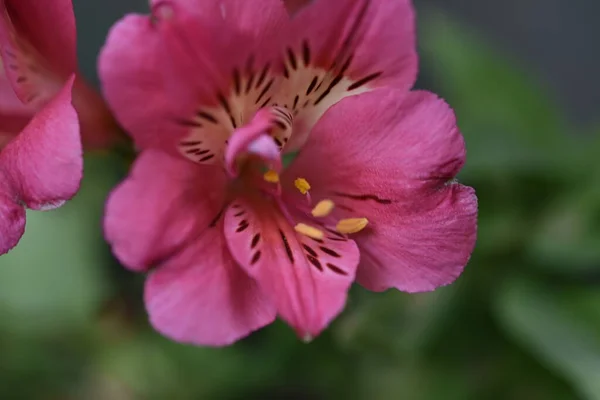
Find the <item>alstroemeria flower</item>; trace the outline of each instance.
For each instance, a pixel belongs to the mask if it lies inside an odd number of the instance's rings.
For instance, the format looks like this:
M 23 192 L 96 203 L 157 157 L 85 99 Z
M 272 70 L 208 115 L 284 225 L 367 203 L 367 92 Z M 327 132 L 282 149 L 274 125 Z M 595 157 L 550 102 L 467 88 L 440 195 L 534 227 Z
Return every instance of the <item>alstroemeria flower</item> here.
M 44 3 L 34 0 L 0 0 L 0 222 L 0 256 L 15 246 L 23 234 L 25 227 L 25 207 L 37 210 L 46 210 L 60 206 L 77 192 L 82 176 L 82 151 L 79 118 L 72 104 L 72 91 L 80 92 L 80 102 L 88 105 L 96 101 L 101 105 L 102 101 L 81 83 L 75 80 L 76 65 L 75 48 L 75 27 L 70 0 L 61 0 Z M 83 107 L 82 115 L 97 116 L 107 112 Z M 87 118 L 88 123 L 93 122 L 94 118 Z
M 466 265 L 475 242 L 477 205 L 474 191 L 452 180 L 464 163 L 466 149 L 451 109 L 436 96 L 425 92 L 409 92 L 417 71 L 413 14 L 410 0 L 316 0 L 290 18 L 281 0 L 183 0 L 153 3 L 153 16 L 130 15 L 114 27 L 100 58 L 101 77 L 109 104 L 142 150 L 129 177 L 111 195 L 106 209 L 105 232 L 116 256 L 132 271 L 151 271 L 145 287 L 145 302 L 153 327 L 175 340 L 204 345 L 226 345 L 271 322 L 278 315 L 291 325 L 302 339 L 316 336 L 343 309 L 349 288 L 355 280 L 370 290 L 381 291 L 391 287 L 410 292 L 427 291 L 454 281 Z M 285 169 L 281 155 L 300 150 L 299 156 Z
M 82 139 L 86 148 L 92 149 L 105 148 L 115 143 L 119 136 L 119 131 L 113 118 L 100 97 L 78 74 L 76 51 L 76 27 L 71 0 L 54 0 L 50 1 L 28 0 L 0 0 L 0 52 L 3 58 L 0 67 L 0 145 L 17 135 L 36 113 L 40 110 L 56 96 L 72 74 L 77 73 L 73 88 L 73 103 L 76 108 L 80 122 Z

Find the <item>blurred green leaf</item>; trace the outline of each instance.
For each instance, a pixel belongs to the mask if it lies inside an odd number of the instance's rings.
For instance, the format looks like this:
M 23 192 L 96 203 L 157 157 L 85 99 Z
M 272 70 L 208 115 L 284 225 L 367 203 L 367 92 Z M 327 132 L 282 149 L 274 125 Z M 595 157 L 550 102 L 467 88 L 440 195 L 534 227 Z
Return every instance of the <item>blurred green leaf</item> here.
M 596 290 L 561 290 L 555 287 L 549 288 L 524 279 L 518 279 L 510 282 L 503 286 L 497 300 L 496 309 L 499 322 L 515 340 L 537 356 L 539 360 L 571 382 L 581 395 L 590 400 L 600 399 L 600 334 L 600 293 Z
M 572 153 L 576 151 L 577 146 L 570 136 L 560 110 L 545 90 L 539 85 L 535 76 L 517 67 L 518 63 L 503 54 L 494 52 L 481 39 L 477 32 L 471 31 L 438 13 L 432 12 L 421 23 L 421 45 L 427 77 L 431 79 L 436 89 L 455 108 L 461 130 L 465 136 L 468 150 L 468 160 L 463 176 L 482 176 L 492 171 L 505 173 L 510 171 L 555 168 L 573 160 Z
M 116 159 L 106 156 L 95 156 L 86 159 L 85 174 L 81 189 L 77 196 L 60 209 L 46 212 L 28 212 L 26 231 L 22 240 L 14 250 L 0 259 L 0 324 L 4 329 L 52 334 L 71 328 L 75 325 L 82 326 L 90 321 L 104 295 L 109 289 L 106 277 L 107 269 L 112 262 L 102 236 L 101 219 L 107 193 L 119 179 Z
M 547 209 L 546 214 L 534 235 L 528 251 L 531 258 L 540 262 L 540 267 L 556 272 L 567 273 L 600 272 L 600 179 L 577 191 L 566 195 L 556 201 Z

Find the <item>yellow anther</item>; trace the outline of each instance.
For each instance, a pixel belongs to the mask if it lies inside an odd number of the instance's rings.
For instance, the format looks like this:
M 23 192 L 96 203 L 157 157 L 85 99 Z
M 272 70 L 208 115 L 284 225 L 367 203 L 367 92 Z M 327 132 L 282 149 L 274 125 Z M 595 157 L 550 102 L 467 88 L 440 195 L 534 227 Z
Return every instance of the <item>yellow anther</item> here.
M 301 223 L 300 223 L 295 226 L 295 231 L 308 237 L 315 239 L 323 239 L 324 235 L 324 233 L 320 230 L 311 226 Z
M 297 189 L 304 195 L 306 195 L 311 188 L 311 187 L 307 180 L 303 178 L 297 178 L 294 183 Z
M 328 199 L 324 199 L 326 200 L 321 200 L 313 209 L 311 213 L 315 217 L 324 217 L 330 214 L 334 207 L 334 202 Z
M 263 179 L 268 182 L 271 183 L 279 183 L 279 176 L 277 172 L 273 170 L 269 170 L 263 175 Z
M 336 227 L 337 231 L 344 234 L 350 234 L 359 232 L 365 228 L 368 224 L 368 218 L 351 218 L 349 219 L 344 219 L 339 221 Z

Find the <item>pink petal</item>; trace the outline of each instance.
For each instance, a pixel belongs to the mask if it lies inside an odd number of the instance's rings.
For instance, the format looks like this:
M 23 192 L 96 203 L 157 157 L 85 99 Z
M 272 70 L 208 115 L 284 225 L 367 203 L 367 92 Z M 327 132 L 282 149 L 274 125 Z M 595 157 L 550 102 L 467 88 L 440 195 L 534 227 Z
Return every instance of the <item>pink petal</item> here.
M 239 264 L 251 277 L 255 278 L 264 292 L 277 307 L 279 315 L 294 328 L 300 337 L 307 340 L 318 335 L 344 307 L 348 290 L 353 280 L 359 259 L 358 251 L 354 242 L 329 233 L 321 242 L 296 233 L 290 223 L 276 210 L 275 206 L 262 199 L 257 199 L 251 203 L 248 199 L 238 199 L 227 210 L 225 216 L 225 234 L 230 251 Z
M 126 267 L 135 270 L 145 270 L 160 263 L 188 245 L 197 238 L 199 234 L 207 230 L 215 230 L 214 224 L 224 205 L 225 187 L 225 176 L 222 170 L 212 167 L 204 167 L 196 165 L 186 160 L 175 158 L 154 150 L 146 150 L 139 156 L 128 178 L 113 191 L 107 203 L 104 224 L 105 235 L 115 254 Z
M 18 204 L 12 188 L 8 185 L 9 181 L 0 169 L 0 255 L 4 254 L 13 248 L 17 244 L 24 232 L 25 226 L 25 211 L 24 207 Z
M 313 0 L 283 0 L 284 3 L 286 8 L 291 15 L 295 14 L 296 13 L 304 7 L 310 4 Z
M 335 216 L 339 218 L 366 217 L 369 221 L 368 228 L 353 237 L 363 252 L 357 275 L 360 283 L 373 290 L 382 290 L 391 286 L 408 292 L 430 290 L 453 281 L 460 273 L 467 262 L 475 244 L 477 205 L 473 190 L 450 182 L 464 164 L 465 154 L 464 141 L 456 125 L 454 114 L 447 104 L 431 93 L 423 92 L 412 92 L 405 96 L 401 90 L 381 89 L 345 99 L 333 107 L 316 126 L 306 146 L 281 179 L 289 187 L 297 176 L 305 177 L 312 186 L 311 194 L 316 201 L 327 197 L 336 203 Z
M 39 52 L 28 39 L 16 24 L 24 24 L 20 18 L 13 22 L 11 13 L 13 1 L 6 4 L 6 0 L 0 0 L 0 53 L 7 76 L 18 98 L 26 104 L 39 108 L 48 102 L 61 88 L 66 78 L 75 70 L 70 70 L 63 74 L 53 69 L 41 56 Z
M 53 0 L 47 3 L 36 0 L 3 0 L 13 23 L 19 33 L 52 65 L 65 75 L 69 75 L 77 70 L 76 47 L 76 28 L 72 0 Z
M 357 274 L 357 281 L 369 290 L 382 291 L 391 287 L 408 292 L 417 292 L 428 291 L 453 282 L 462 272 L 472 253 L 476 241 L 477 219 L 477 199 L 472 188 L 452 183 L 442 194 L 436 207 L 406 214 L 404 216 L 381 213 L 377 224 L 373 224 L 371 231 L 360 234 L 355 238 L 361 249 L 361 262 Z
M 305 39 L 312 45 L 313 56 L 317 64 L 327 68 L 335 61 L 345 62 L 345 57 L 338 59 L 342 54 L 352 55 L 352 60 L 345 74 L 358 81 L 377 73 L 377 77 L 370 80 L 368 86 L 373 87 L 392 86 L 399 89 L 409 90 L 415 82 L 417 71 L 417 62 L 414 12 L 411 0 L 313 0 L 311 4 L 303 8 L 293 20 L 294 36 Z
M 295 52 L 297 61 L 290 60 L 287 64 L 290 78 L 281 83 L 275 101 L 280 104 L 293 104 L 297 117 L 294 122 L 294 133 L 287 149 L 293 151 L 301 147 L 319 119 L 331 106 L 346 97 L 356 95 L 375 88 L 388 86 L 403 90 L 409 90 L 415 82 L 418 62 L 416 48 L 414 13 L 410 0 L 315 0 L 302 8 L 294 17 L 286 49 L 290 55 Z
M 112 28 L 99 57 L 99 71 L 103 93 L 111 110 L 124 128 L 134 139 L 140 148 L 154 147 L 165 148 L 168 143 L 175 150 L 174 130 L 179 129 L 174 118 L 168 116 L 169 103 L 173 103 L 173 107 L 181 107 L 181 102 L 175 97 L 171 97 L 165 90 L 160 60 L 164 57 L 159 35 L 148 16 L 128 15 Z
M 25 105 L 16 95 L 12 85 L 5 73 L 3 66 L 0 66 L 0 115 L 11 118 L 14 117 L 30 119 L 35 113 L 35 109 L 29 105 Z M 4 123 L 0 119 L 0 125 L 3 131 L 7 129 Z M 14 133 L 18 133 L 24 126 L 24 125 L 19 129 L 15 130 Z
M 82 176 L 82 153 L 77 114 L 71 104 L 71 93 L 74 77 L 72 77 L 54 99 L 38 113 L 19 135 L 6 146 L 0 153 L 0 166 L 12 182 L 19 197 L 30 209 L 46 209 L 58 207 L 77 193 Z
M 187 143 L 192 142 L 202 142 L 202 149 L 209 152 L 197 157 L 188 157 L 199 163 L 221 163 L 228 138 L 232 132 L 250 120 L 261 104 L 270 101 L 271 91 L 275 89 L 275 70 L 279 67 L 273 62 L 280 49 L 281 35 L 278 35 L 288 17 L 280 0 L 263 0 L 252 2 L 236 0 L 214 2 L 190 1 L 155 2 L 153 13 L 163 40 L 162 67 L 165 73 L 167 96 L 177 98 L 177 103 L 172 102 L 168 111 L 172 121 L 178 124 L 172 136 Z
M 273 321 L 275 317 L 275 308 L 262 293 L 255 281 L 250 278 L 237 266 L 226 248 L 222 235 L 222 222 L 217 227 L 197 237 L 181 252 L 151 274 L 146 282 L 145 293 L 145 301 L 152 325 L 161 333 L 177 341 L 197 345 L 220 346 L 228 345 Z

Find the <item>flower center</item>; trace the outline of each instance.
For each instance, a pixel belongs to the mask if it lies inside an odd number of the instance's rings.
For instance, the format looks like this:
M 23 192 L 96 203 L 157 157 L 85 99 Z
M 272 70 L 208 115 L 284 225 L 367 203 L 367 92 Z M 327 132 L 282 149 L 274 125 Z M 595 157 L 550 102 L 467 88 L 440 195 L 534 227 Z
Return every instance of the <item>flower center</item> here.
M 252 190 L 258 190 L 262 195 L 272 200 L 297 232 L 314 239 L 320 239 L 324 238 L 324 232 L 320 229 L 305 223 L 297 223 L 283 200 L 280 173 L 283 168 L 281 157 L 284 146 L 291 135 L 293 124 L 293 116 L 287 109 L 274 106 L 260 109 L 254 116 L 250 123 L 235 130 L 229 140 L 225 153 L 225 165 L 228 173 L 232 179 L 244 181 L 242 187 L 248 187 Z M 335 203 L 329 199 L 324 199 L 314 204 L 310 192 L 312 188 L 309 182 L 303 177 L 297 177 L 294 181 L 294 187 L 305 199 L 298 204 L 292 204 L 293 208 L 316 219 L 322 219 L 330 216 L 335 208 Z M 368 220 L 364 218 L 349 218 L 339 220 L 334 229 L 341 234 L 350 234 L 362 231 L 368 224 Z

